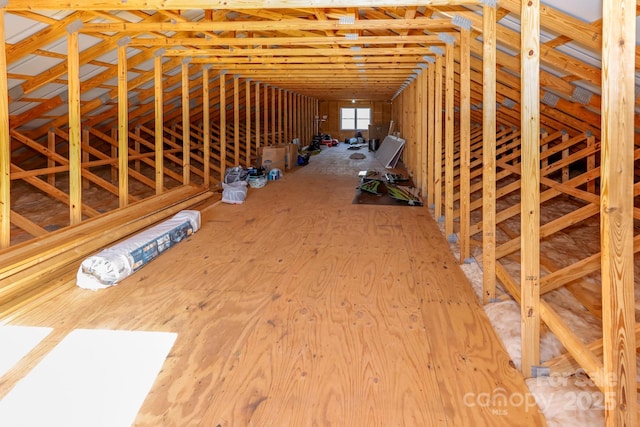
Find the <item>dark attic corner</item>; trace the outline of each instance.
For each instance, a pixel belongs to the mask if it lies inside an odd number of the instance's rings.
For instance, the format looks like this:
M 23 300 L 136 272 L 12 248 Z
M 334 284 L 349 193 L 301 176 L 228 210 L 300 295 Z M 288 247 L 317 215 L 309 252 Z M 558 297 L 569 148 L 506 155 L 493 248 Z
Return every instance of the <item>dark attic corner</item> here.
M 640 214 L 638 200 L 638 7 L 637 1 L 487 0 L 106 0 L 90 2 L 8 0 L 0 3 L 0 356 L 0 426 L 329 426 L 515 426 L 638 426 L 638 327 Z

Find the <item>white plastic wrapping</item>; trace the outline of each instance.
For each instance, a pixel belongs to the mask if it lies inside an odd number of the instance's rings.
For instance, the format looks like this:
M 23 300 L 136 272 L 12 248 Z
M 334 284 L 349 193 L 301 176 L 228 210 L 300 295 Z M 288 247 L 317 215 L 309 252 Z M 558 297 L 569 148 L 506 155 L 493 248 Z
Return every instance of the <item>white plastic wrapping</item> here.
M 197 231 L 200 226 L 200 212 L 195 210 L 182 210 L 171 218 L 157 225 L 139 233 L 84 260 L 78 270 L 76 283 L 80 288 L 96 290 L 112 286 L 130 275 L 174 245 Z
M 241 204 L 245 201 L 248 190 L 246 181 L 238 181 L 231 183 L 222 183 L 223 190 L 222 197 L 222 202 L 232 204 Z

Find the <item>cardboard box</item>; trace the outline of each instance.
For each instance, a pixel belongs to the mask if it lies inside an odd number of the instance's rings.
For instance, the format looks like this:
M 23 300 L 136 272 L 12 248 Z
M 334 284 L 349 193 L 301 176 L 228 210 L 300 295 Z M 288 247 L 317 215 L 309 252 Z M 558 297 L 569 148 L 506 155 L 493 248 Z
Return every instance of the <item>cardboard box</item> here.
M 298 154 L 298 145 L 294 143 L 290 144 L 287 144 L 287 152 L 286 163 L 285 168 L 286 166 L 287 171 L 292 169 L 296 164 L 297 166 Z
M 375 139 L 381 142 L 387 135 L 389 127 L 389 125 L 377 124 L 370 124 L 368 128 L 368 139 Z
M 287 148 L 283 146 L 268 146 L 262 147 L 261 154 L 261 165 L 264 167 L 266 159 L 267 160 L 271 161 L 270 168 L 271 169 L 277 168 L 284 172 L 286 163 L 285 164 L 286 158 Z
M 260 158 L 260 164 L 264 167 L 264 160 L 271 160 L 271 169 L 278 168 L 282 171 L 289 171 L 297 164 L 298 154 L 298 145 L 294 143 L 288 144 L 280 144 L 271 146 L 261 147 L 259 151 Z

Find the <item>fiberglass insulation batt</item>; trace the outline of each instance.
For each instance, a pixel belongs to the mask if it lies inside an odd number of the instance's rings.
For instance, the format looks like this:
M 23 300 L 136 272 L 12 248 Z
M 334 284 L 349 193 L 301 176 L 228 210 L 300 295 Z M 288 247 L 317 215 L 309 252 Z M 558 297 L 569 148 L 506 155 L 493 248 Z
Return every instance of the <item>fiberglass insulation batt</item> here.
M 159 224 L 141 232 L 84 260 L 81 265 L 77 274 L 77 286 L 82 288 L 95 290 L 115 285 L 121 280 L 130 275 L 171 247 L 197 231 L 200 226 L 200 212 L 195 210 L 183 210 L 171 218 Z

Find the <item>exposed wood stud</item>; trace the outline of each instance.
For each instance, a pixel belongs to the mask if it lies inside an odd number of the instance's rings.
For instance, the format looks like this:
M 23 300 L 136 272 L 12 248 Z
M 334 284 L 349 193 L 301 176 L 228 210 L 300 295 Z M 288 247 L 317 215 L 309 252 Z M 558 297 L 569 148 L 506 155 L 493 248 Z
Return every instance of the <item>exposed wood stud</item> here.
M 11 141 L 9 133 L 9 118 L 8 95 L 7 69 L 5 35 L 3 31 L 0 35 L 0 249 L 10 247 L 11 225 L 11 212 L 10 195 L 11 181 L 10 177 L 11 149 Z M 5 11 L 0 11 L 0 28 L 4 28 L 5 15 Z
M 435 64 L 429 64 L 427 71 L 428 80 L 427 109 L 427 157 L 428 161 L 427 180 L 428 187 L 427 190 L 427 203 L 430 208 L 434 208 L 435 199 L 434 195 L 435 191 L 435 173 L 434 168 L 440 157 L 436 156 L 435 149 L 435 101 Z
M 245 82 L 245 106 L 244 104 L 245 113 L 245 167 L 251 167 L 251 157 L 252 135 L 252 124 L 251 117 L 252 119 L 251 86 L 251 82 L 248 78 Z
M 272 86 L 271 89 L 271 110 L 270 108 L 271 116 L 271 132 L 269 141 L 265 145 L 274 145 L 278 143 L 277 140 L 278 131 L 277 124 L 280 121 L 276 119 L 277 106 L 276 101 L 277 98 L 276 93 L 276 88 Z
M 111 183 L 116 185 L 118 181 L 118 165 L 117 161 L 112 163 L 111 172 Z M 111 159 L 118 159 L 118 148 L 117 144 L 110 146 Z M 111 139 L 115 141 L 118 137 L 117 138 L 118 131 L 117 127 L 110 128 Z
M 433 92 L 434 90 L 434 171 L 434 216 L 439 221 L 441 220 L 443 208 L 442 204 L 443 174 L 443 167 L 442 163 L 444 146 L 443 141 L 443 108 L 444 104 L 443 99 L 443 59 L 441 55 L 437 55 L 434 66 L 435 72 Z
M 455 239 L 454 220 L 454 121 L 454 87 L 455 83 L 454 76 L 454 46 L 452 42 L 445 45 L 445 97 L 444 101 L 445 119 L 445 136 L 444 134 L 445 152 L 445 234 L 448 239 Z
M 265 84 L 263 87 L 263 115 L 264 113 L 262 126 L 263 128 L 263 138 L 262 145 L 265 146 L 269 145 L 269 141 L 268 137 L 269 131 L 269 110 L 268 106 L 269 92 L 268 85 Z
M 124 207 L 128 205 L 129 194 L 128 169 L 129 120 L 128 115 L 128 78 L 127 49 L 126 44 L 118 45 L 118 181 L 119 203 L 120 207 Z
M 203 109 L 203 156 L 204 158 L 203 163 L 204 179 L 203 184 L 205 188 L 209 188 L 211 181 L 211 167 L 210 163 L 211 153 L 211 125 L 210 102 L 210 92 L 209 71 L 209 67 L 205 65 L 202 70 Z
M 79 34 L 75 32 L 68 33 L 68 60 L 69 122 L 69 194 L 70 224 L 73 225 L 82 222 L 82 156 L 80 94 Z
M 134 134 L 136 135 L 133 146 L 135 152 L 139 154 L 141 147 L 140 141 L 141 135 L 140 130 L 140 126 L 135 126 L 134 130 Z M 141 163 L 139 159 L 135 159 L 137 160 L 134 160 L 134 170 L 139 173 L 140 173 L 141 169 Z
M 56 138 L 55 134 L 52 130 L 47 133 L 47 142 L 48 150 L 52 153 L 56 153 Z M 47 183 L 55 187 L 56 177 L 55 173 L 50 173 L 47 177 Z M 50 169 L 56 166 L 55 160 L 51 159 L 47 159 L 47 165 Z
M 226 134 L 226 76 L 224 71 L 220 73 L 219 102 L 219 116 L 220 142 L 219 140 L 220 148 L 220 182 L 224 182 L 224 178 L 225 174 L 227 161 Z
M 156 55 L 154 59 L 154 88 L 155 128 L 154 132 L 155 140 L 154 148 L 155 156 L 155 194 L 158 195 L 162 193 L 164 189 L 164 124 L 163 113 L 164 105 L 162 55 Z
M 90 148 L 90 133 L 88 128 L 84 128 L 81 132 L 82 137 L 81 140 L 82 153 L 81 156 L 82 161 L 81 164 L 81 172 L 85 167 L 88 170 L 90 159 L 90 151 L 92 151 Z M 90 187 L 90 181 L 85 178 L 82 181 L 82 189 L 87 191 Z M 139 152 L 139 146 L 136 150 L 136 152 Z
M 234 141 L 234 166 L 240 165 L 240 119 L 239 108 L 240 104 L 239 95 L 239 76 L 234 75 L 233 80 L 233 116 L 234 114 L 233 122 L 234 130 L 233 128 Z
M 259 82 L 256 82 L 255 85 L 255 140 L 255 146 L 256 156 L 258 155 L 261 144 L 261 101 L 260 96 L 261 90 L 260 92 L 261 87 Z
M 471 113 L 470 106 L 471 102 L 470 85 L 470 29 L 461 28 L 460 45 L 460 191 L 460 259 L 460 263 L 466 262 L 470 257 L 470 182 L 470 138 Z
M 182 180 L 184 185 L 190 184 L 191 166 L 191 123 L 190 119 L 191 115 L 190 96 L 189 67 L 188 61 L 183 61 L 181 68 L 182 82 L 182 124 L 183 128 L 182 143 L 183 150 L 182 157 L 182 170 L 183 176 Z
M 274 141 L 275 144 L 280 144 L 284 143 L 283 138 L 284 133 L 283 130 L 284 111 L 283 104 L 283 90 L 279 88 L 277 92 L 277 108 L 274 112 L 276 118 L 277 126 L 276 135 Z
M 532 376 L 532 368 L 540 364 L 540 241 L 540 131 L 539 75 L 540 5 L 539 0 L 532 0 L 522 3 L 521 21 L 522 25 L 521 37 L 522 51 L 521 59 L 522 63 L 522 116 L 521 162 L 522 166 L 521 179 L 521 301 L 522 371 L 526 377 Z
M 587 171 L 593 171 L 596 167 L 596 155 L 592 155 L 587 157 Z M 587 191 L 596 194 L 596 184 L 595 180 L 590 180 L 587 184 Z M 596 138 L 591 134 L 587 139 L 587 145 L 590 147 L 594 147 L 596 143 Z
M 602 300 L 603 346 L 611 350 L 604 353 L 602 388 L 606 405 L 605 422 L 606 427 L 637 424 L 637 396 L 635 318 L 633 235 L 634 219 L 633 215 L 634 205 L 633 191 L 634 175 L 634 99 L 630 94 L 635 94 L 636 0 L 622 0 L 617 2 L 603 2 L 603 12 L 602 97 L 601 201 L 600 205 L 602 258 Z
M 287 143 L 289 140 L 289 120 L 290 116 L 289 107 L 289 92 L 282 90 L 282 104 L 283 102 L 282 109 L 280 115 L 282 119 L 283 124 L 282 129 L 282 138 L 281 143 Z
M 483 299 L 485 303 L 495 298 L 496 282 L 495 270 L 496 222 L 496 139 L 496 11 L 495 7 L 484 5 L 483 10 L 483 86 L 482 90 L 483 116 L 483 194 L 482 198 L 483 248 Z
M 418 97 L 417 116 L 416 118 L 419 131 L 418 132 L 418 138 L 420 178 L 419 186 L 423 199 L 427 192 L 427 173 L 428 167 L 427 148 L 428 144 L 427 137 L 427 114 L 428 108 L 427 104 L 428 96 L 428 77 L 425 69 L 419 76 L 417 81 L 418 87 Z

